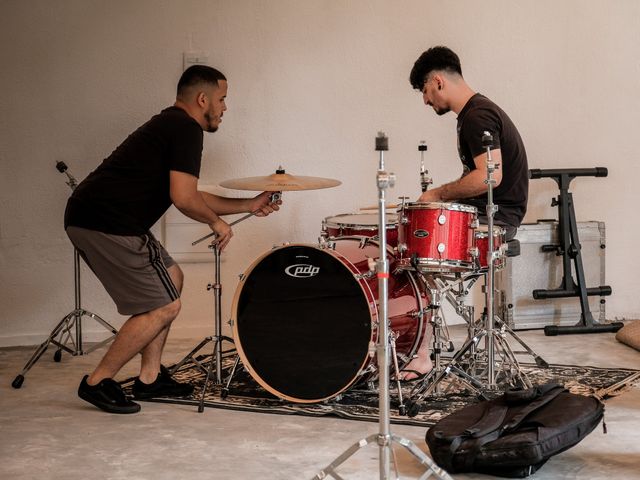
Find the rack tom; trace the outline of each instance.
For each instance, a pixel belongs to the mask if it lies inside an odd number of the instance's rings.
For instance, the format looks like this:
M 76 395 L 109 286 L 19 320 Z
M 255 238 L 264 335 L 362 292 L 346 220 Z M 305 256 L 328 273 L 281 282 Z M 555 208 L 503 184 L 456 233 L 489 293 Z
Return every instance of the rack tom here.
M 400 256 L 398 267 L 404 269 L 415 269 L 427 272 L 463 272 L 474 269 L 474 259 L 472 255 L 472 250 L 474 242 L 474 230 L 477 224 L 477 209 L 472 206 L 455 203 L 433 202 L 426 203 L 417 202 L 404 204 L 399 211 L 399 224 L 398 228 L 399 240 L 398 248 Z

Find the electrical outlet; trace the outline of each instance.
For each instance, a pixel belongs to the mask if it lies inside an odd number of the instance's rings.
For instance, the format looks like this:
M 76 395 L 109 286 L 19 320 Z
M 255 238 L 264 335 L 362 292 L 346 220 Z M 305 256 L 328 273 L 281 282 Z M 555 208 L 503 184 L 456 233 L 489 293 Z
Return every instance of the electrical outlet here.
M 208 53 L 201 51 L 189 51 L 183 53 L 183 70 L 185 70 L 189 67 L 193 65 L 208 65 Z

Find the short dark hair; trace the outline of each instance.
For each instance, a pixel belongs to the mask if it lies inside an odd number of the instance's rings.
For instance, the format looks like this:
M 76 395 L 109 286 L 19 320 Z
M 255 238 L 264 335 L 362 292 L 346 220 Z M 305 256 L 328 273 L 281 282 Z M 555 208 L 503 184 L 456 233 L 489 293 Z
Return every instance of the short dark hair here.
M 422 53 L 416 62 L 415 62 L 410 74 L 410 82 L 414 89 L 422 91 L 426 79 L 431 72 L 440 70 L 458 74 L 462 76 L 461 66 L 459 57 L 450 49 L 444 46 L 435 46 Z
M 188 89 L 199 84 L 206 84 L 218 86 L 218 80 L 227 80 L 223 73 L 216 69 L 206 65 L 192 65 L 185 70 L 181 76 L 177 86 L 177 97 L 185 94 Z

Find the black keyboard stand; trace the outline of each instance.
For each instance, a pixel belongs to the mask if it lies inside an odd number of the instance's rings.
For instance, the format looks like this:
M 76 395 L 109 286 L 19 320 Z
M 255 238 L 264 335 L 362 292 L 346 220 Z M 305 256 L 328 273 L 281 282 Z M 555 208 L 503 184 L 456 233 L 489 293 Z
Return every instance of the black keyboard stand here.
M 602 167 L 587 169 L 533 169 L 528 172 L 531 179 L 552 178 L 559 185 L 560 195 L 552 200 L 552 206 L 558 206 L 559 218 L 559 244 L 543 245 L 542 250 L 546 252 L 555 251 L 557 255 L 563 255 L 563 277 L 561 286 L 556 289 L 541 289 L 533 290 L 533 299 L 549 299 L 569 297 L 579 297 L 582 312 L 580 320 L 575 326 L 565 326 L 547 325 L 544 329 L 545 335 L 551 336 L 561 334 L 615 332 L 624 326 L 622 322 L 601 323 L 595 320 L 590 310 L 587 296 L 607 296 L 612 294 L 611 286 L 603 286 L 587 288 L 586 284 L 572 194 L 569 190 L 569 184 L 577 176 L 607 177 L 608 173 L 607 169 Z M 577 285 L 573 278 L 571 266 L 572 260 L 574 265 L 577 278 Z

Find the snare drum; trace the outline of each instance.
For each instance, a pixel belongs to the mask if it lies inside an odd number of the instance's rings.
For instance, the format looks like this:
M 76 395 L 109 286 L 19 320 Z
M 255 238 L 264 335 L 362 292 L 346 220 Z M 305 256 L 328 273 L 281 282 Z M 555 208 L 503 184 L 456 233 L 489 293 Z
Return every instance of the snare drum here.
M 326 217 L 323 222 L 322 233 L 326 232 L 326 236 L 333 238 L 348 236 L 357 236 L 378 237 L 378 213 L 357 213 L 355 214 L 341 214 L 334 216 Z M 397 214 L 393 213 L 386 213 L 386 237 L 387 244 L 396 247 L 398 242 L 398 229 Z
M 253 263 L 242 277 L 234 297 L 232 308 L 232 322 L 235 345 L 243 364 L 254 379 L 266 390 L 283 399 L 301 403 L 319 402 L 334 397 L 354 384 L 377 377 L 375 347 L 378 337 L 378 278 L 369 268 L 369 260 L 379 257 L 379 244 L 373 241 L 363 246 L 357 237 L 335 239 L 335 248 L 322 248 L 316 245 L 294 244 L 279 247 L 264 254 Z M 396 271 L 393 252 L 388 247 L 389 273 L 388 315 L 391 333 L 394 337 L 400 369 L 409 362 L 427 336 L 427 326 L 430 316 L 426 294 L 418 286 L 412 272 Z
M 488 249 L 488 225 L 479 225 L 474 234 L 474 240 L 476 263 L 476 267 L 480 272 L 484 272 L 488 270 L 488 261 L 487 257 Z M 506 238 L 506 232 L 504 228 L 493 225 L 493 246 L 496 256 L 494 265 L 496 270 L 500 270 L 504 267 L 506 260 L 506 251 L 507 247 Z
M 454 203 L 442 203 L 438 202 L 424 203 L 405 203 L 400 211 L 399 232 L 399 244 L 398 249 L 400 254 L 399 267 L 403 269 L 411 269 L 415 267 L 420 271 L 443 272 L 459 272 L 473 269 L 474 261 L 472 254 L 474 236 L 473 231 L 477 224 L 477 209 L 472 206 Z

